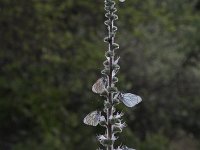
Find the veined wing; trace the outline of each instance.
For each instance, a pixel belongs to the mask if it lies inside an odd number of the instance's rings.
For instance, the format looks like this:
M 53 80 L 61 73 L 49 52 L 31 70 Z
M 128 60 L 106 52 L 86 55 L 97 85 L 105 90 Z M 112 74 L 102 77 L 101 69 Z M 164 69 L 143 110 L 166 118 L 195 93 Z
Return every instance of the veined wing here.
M 120 100 L 128 107 L 133 107 L 142 101 L 142 98 L 140 96 L 130 93 L 124 93 L 126 94 L 121 94 L 121 96 Z
M 84 118 L 83 122 L 88 125 L 95 126 L 97 126 L 99 123 L 101 115 L 101 113 L 97 111 L 94 111 L 90 113 Z
M 98 79 L 92 87 L 92 91 L 95 93 L 96 93 L 100 94 L 104 92 L 106 87 L 106 79 L 102 77 L 103 78 Z

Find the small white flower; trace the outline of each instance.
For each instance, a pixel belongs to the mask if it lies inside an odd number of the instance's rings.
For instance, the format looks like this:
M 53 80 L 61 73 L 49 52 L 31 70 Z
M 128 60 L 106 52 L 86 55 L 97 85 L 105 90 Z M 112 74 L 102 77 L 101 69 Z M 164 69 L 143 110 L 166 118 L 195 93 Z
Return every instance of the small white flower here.
M 117 114 L 115 116 L 116 120 L 117 119 L 121 118 L 124 114 L 123 112 L 119 113 L 118 111 Z
M 115 123 L 115 126 L 122 129 L 126 127 L 126 123 L 125 122 L 123 123 L 119 122 L 121 123 Z
M 118 97 L 120 93 L 116 93 L 118 94 L 115 94 L 114 99 L 118 99 Z
M 118 145 L 117 149 L 114 150 L 122 150 Z
M 115 112 L 116 110 L 116 108 L 114 107 L 112 107 L 112 111 Z
M 111 115 L 109 116 L 109 120 L 113 119 L 114 117 L 115 116 Z
M 114 136 L 114 133 L 112 136 L 112 140 L 114 141 L 118 139 L 118 137 Z
M 129 148 L 126 146 L 122 146 L 122 150 L 134 150 L 136 149 Z
M 107 139 L 104 135 L 101 135 L 97 136 L 97 137 L 100 142 Z

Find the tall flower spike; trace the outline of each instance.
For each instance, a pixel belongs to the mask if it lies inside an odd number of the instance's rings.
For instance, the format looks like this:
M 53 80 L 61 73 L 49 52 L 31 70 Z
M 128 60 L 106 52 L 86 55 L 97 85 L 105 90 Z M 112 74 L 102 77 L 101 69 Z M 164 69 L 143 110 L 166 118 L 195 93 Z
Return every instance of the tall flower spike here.
M 117 10 L 115 7 L 115 0 L 104 0 L 105 4 L 104 10 L 106 11 L 105 16 L 108 19 L 104 22 L 108 32 L 106 37 L 104 38 L 104 42 L 108 43 L 108 48 L 105 54 L 106 59 L 103 63 L 104 68 L 101 72 L 103 76 L 96 81 L 92 87 L 92 91 L 95 93 L 105 97 L 104 104 L 104 109 L 103 109 L 105 116 L 99 111 L 94 111 L 88 114 L 84 119 L 84 123 L 88 125 L 95 126 L 100 125 L 106 128 L 106 130 L 104 134 L 97 136 L 97 138 L 101 145 L 106 148 L 106 150 L 134 150 L 125 146 L 119 146 L 115 149 L 114 148 L 114 143 L 118 138 L 116 134 L 121 132 L 126 126 L 125 122 L 122 123 L 122 119 L 123 113 L 121 112 L 115 112 L 116 110 L 115 106 L 121 103 L 125 104 L 128 107 L 133 107 L 142 101 L 141 97 L 131 93 L 123 93 L 119 91 L 115 85 L 118 81 L 118 77 L 117 79 L 116 75 L 121 67 L 118 64 L 120 57 L 115 55 L 117 49 L 119 49 L 119 44 L 115 43 L 115 39 L 117 28 L 114 23 L 119 17 L 115 14 Z M 119 0 L 120 2 L 124 2 L 126 0 Z M 102 150 L 101 147 L 97 150 Z

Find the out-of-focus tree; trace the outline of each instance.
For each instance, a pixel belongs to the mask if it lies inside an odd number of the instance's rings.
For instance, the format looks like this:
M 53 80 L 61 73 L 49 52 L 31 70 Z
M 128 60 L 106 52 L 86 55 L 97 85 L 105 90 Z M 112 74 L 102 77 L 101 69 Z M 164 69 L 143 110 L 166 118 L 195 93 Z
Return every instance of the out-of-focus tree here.
M 104 20 L 103 1 L 81 1 L 69 0 L 65 1 L 57 0 L 42 1 L 31 0 L 27 1 L 21 0 L 0 0 L 0 149 L 7 150 L 77 150 L 91 150 L 97 147 L 94 135 L 96 129 L 88 129 L 82 123 L 83 116 L 92 110 L 99 107 L 102 101 L 91 92 L 91 87 L 102 68 L 96 69 L 104 59 L 104 52 L 106 47 L 103 43 L 104 31 Z M 163 150 L 167 149 L 180 150 L 184 147 L 190 146 L 189 150 L 199 150 L 198 144 L 200 132 L 200 100 L 200 37 L 199 33 L 200 27 L 199 2 L 195 0 L 167 0 L 163 1 L 157 0 L 130 0 L 123 4 L 119 4 L 119 25 L 118 42 L 121 46 L 119 52 L 121 56 L 121 73 L 119 87 L 143 96 L 143 103 L 132 110 L 124 110 L 128 117 L 128 127 L 122 136 L 126 137 L 123 142 L 128 145 L 143 150 Z

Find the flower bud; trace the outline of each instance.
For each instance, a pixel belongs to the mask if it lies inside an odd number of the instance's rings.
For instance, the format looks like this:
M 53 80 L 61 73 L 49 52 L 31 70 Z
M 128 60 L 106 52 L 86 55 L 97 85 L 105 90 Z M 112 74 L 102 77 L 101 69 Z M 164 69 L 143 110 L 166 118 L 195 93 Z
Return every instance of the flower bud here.
M 118 127 L 113 126 L 115 127 L 113 127 L 113 132 L 116 133 L 121 133 L 122 131 L 122 129 Z
M 108 94 L 106 90 L 105 90 L 99 95 L 102 96 L 107 97 L 107 93 Z
M 105 146 L 110 146 L 114 144 L 114 141 L 111 139 L 104 139 L 106 140 L 102 140 L 100 143 Z
M 106 68 L 100 72 L 103 73 L 101 74 L 108 75 L 110 73 L 110 69 Z
M 124 114 L 123 112 L 119 113 L 118 111 L 117 114 L 116 113 L 115 118 L 119 118 L 118 119 L 122 117 Z
M 115 123 L 113 127 L 113 132 L 115 133 L 122 132 L 123 128 L 127 127 L 126 126 L 126 125 L 125 121 L 124 123 L 121 123 L 121 119 L 119 123 Z
M 112 107 L 112 104 L 110 102 L 106 101 L 104 101 L 104 106 L 107 110 L 108 109 Z
M 109 67 L 109 61 L 107 60 L 103 62 L 103 64 L 105 67 Z
M 119 99 L 114 98 L 113 101 L 113 105 L 116 105 L 120 103 Z
M 115 117 L 116 116 L 112 116 L 109 118 L 109 122 L 113 125 L 117 123 L 120 123 L 121 120 Z
M 102 145 L 104 146 L 108 146 L 113 145 L 115 140 L 113 139 L 109 139 L 104 135 L 100 135 L 98 136 L 97 137 L 97 138 Z
M 107 51 L 105 54 L 106 57 L 110 57 L 114 56 L 114 52 L 112 51 Z
M 115 87 L 108 87 L 107 90 L 109 93 L 113 92 L 117 92 L 119 90 Z
M 113 70 L 119 70 L 120 68 L 121 67 L 117 64 L 113 64 L 112 66 Z
M 113 107 L 112 108 L 113 113 L 117 110 L 115 109 L 117 108 Z
M 107 123 L 105 117 L 103 116 L 101 116 L 99 120 L 99 124 L 102 126 L 107 127 Z
M 112 80 L 113 84 L 114 83 L 118 82 L 118 78 L 117 77 L 113 77 Z

